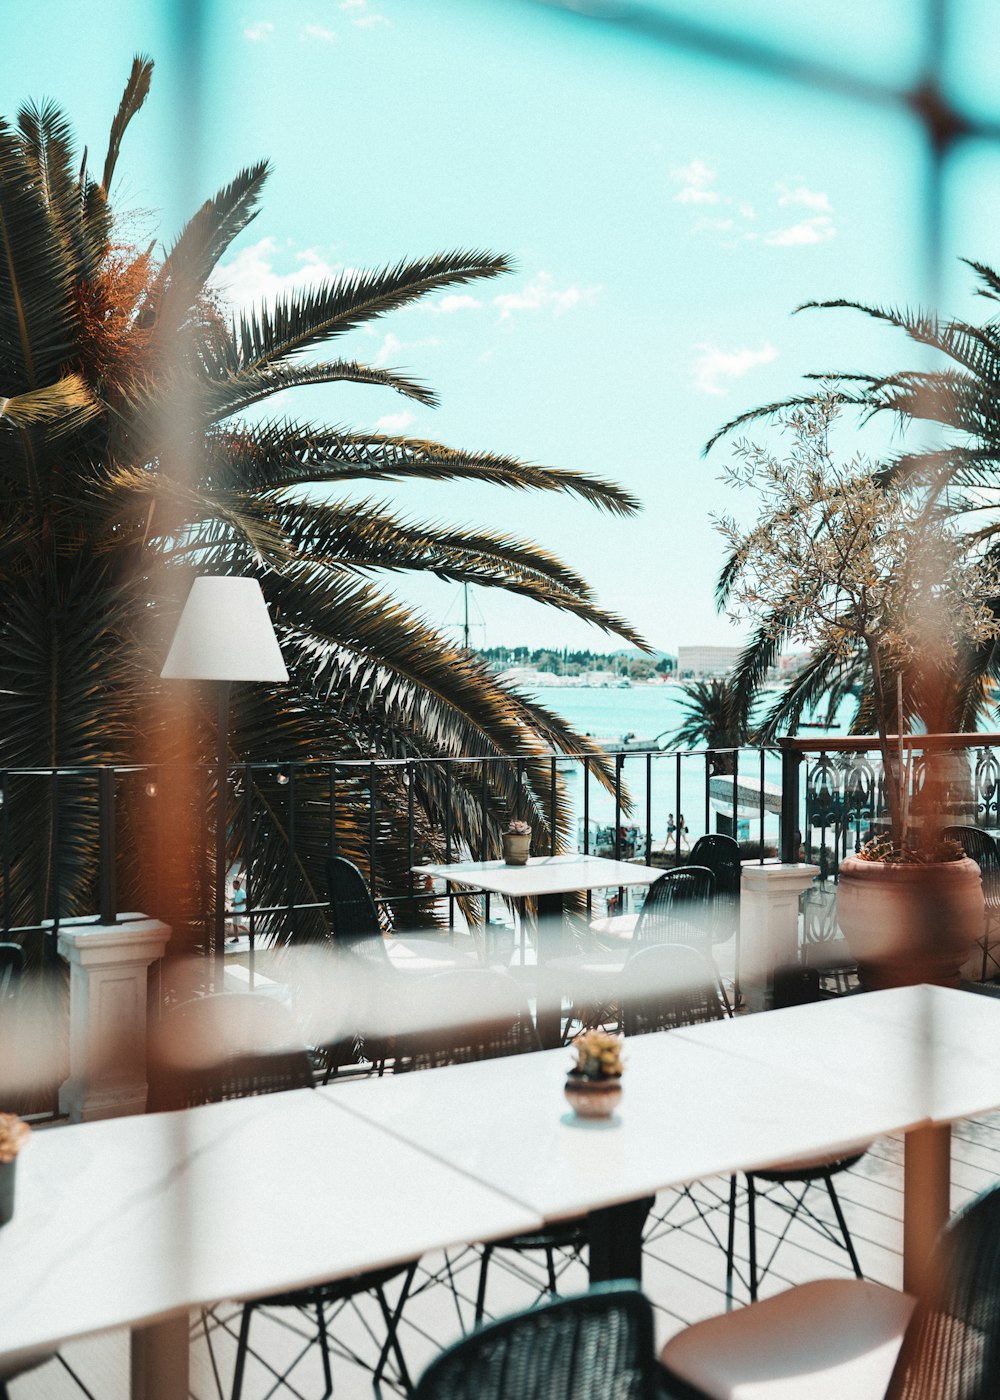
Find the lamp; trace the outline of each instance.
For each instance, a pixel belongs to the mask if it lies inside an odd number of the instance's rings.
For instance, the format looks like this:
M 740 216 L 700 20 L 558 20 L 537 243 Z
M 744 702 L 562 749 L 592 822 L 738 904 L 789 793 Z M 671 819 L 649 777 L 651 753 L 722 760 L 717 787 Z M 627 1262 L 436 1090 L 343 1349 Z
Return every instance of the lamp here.
M 225 942 L 225 904 L 229 698 L 232 681 L 287 682 L 288 675 L 259 582 L 254 577 L 204 576 L 196 577 L 183 609 L 160 677 L 167 679 L 208 680 L 216 685 L 218 706 L 217 755 L 218 767 L 216 833 L 215 951 L 217 979 L 221 984 Z

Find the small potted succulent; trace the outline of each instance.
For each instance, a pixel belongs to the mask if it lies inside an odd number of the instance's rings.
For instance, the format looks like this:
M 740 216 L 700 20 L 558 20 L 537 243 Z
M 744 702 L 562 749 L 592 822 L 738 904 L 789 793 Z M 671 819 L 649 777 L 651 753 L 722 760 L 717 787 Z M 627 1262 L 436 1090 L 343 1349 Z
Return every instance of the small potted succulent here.
M 12 1218 L 14 1206 L 15 1173 L 18 1154 L 30 1138 L 30 1127 L 14 1114 L 0 1113 L 0 1226 L 5 1224 Z
M 582 1032 L 571 1042 L 577 1061 L 567 1076 L 564 1094 L 573 1109 L 580 1117 L 595 1118 L 609 1118 L 620 1100 L 622 1092 L 621 1079 L 623 1067 L 621 1058 L 622 1036 L 595 1029 Z
M 505 863 L 509 865 L 526 865 L 530 854 L 531 827 L 527 822 L 520 820 L 511 820 L 506 831 L 502 833 L 503 852 Z

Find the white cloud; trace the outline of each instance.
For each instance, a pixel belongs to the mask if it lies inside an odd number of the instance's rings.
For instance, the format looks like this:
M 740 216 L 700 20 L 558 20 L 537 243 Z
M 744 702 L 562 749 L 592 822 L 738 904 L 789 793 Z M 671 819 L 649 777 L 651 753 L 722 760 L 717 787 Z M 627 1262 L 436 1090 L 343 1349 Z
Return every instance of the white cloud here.
M 603 288 L 599 285 L 588 287 L 573 285 L 560 289 L 554 287 L 552 275 L 542 270 L 521 291 L 499 294 L 493 298 L 492 305 L 498 308 L 502 320 L 507 319 L 516 312 L 525 311 L 551 310 L 554 315 L 560 315 L 583 303 L 593 303 Z
M 830 215 L 819 215 L 803 220 L 796 224 L 769 234 L 762 240 L 769 246 L 800 246 L 820 243 L 834 237 L 836 232 Z
M 267 39 L 274 31 L 274 27 L 273 23 L 262 20 L 252 23 L 244 28 L 244 37 L 252 42 L 261 42 Z
M 717 396 L 725 395 L 731 381 L 742 377 L 757 366 L 771 362 L 777 358 L 778 352 L 772 344 L 766 343 L 759 349 L 755 350 L 745 347 L 727 351 L 711 343 L 704 342 L 697 346 L 699 353 L 694 365 L 694 386 L 697 392 Z
M 695 158 L 689 165 L 671 169 L 671 179 L 683 187 L 674 195 L 674 202 L 685 204 L 716 204 L 720 202 L 720 195 L 710 188 L 717 178 L 717 173 L 699 158 Z
M 427 304 L 424 309 L 440 314 L 452 314 L 459 311 L 479 309 L 483 304 L 480 300 L 470 294 L 448 294 L 435 301 Z
M 730 217 L 702 217 L 692 226 L 692 232 L 696 233 L 704 231 L 726 232 L 735 229 L 735 220 Z
M 810 190 L 806 186 L 799 185 L 793 189 L 779 182 L 775 187 L 779 191 L 778 206 L 799 205 L 818 212 L 832 214 L 833 210 L 827 193 Z
M 409 426 L 415 421 L 415 415 L 409 410 L 402 411 L 385 415 L 377 420 L 374 426 L 375 432 L 391 435 L 398 435 L 404 433 Z
M 300 34 L 300 39 L 314 39 L 328 43 L 335 42 L 336 38 L 335 32 L 322 26 L 309 23 L 301 25 Z
M 380 26 L 389 26 L 391 22 L 385 15 L 375 12 L 369 12 L 367 6 L 367 0 L 341 0 L 339 7 L 341 11 L 345 13 L 354 25 L 360 28 L 370 28 Z
M 693 186 L 689 186 L 682 189 L 673 197 L 674 201 L 683 204 L 706 204 L 713 205 L 720 203 L 720 195 L 715 191 L 708 189 L 700 189 Z
M 371 362 L 376 367 L 384 367 L 392 360 L 413 349 L 438 346 L 441 341 L 436 337 L 427 337 L 417 340 L 404 342 L 392 332 L 387 332 L 383 338 L 382 343 Z
M 218 268 L 212 279 L 212 284 L 238 311 L 331 280 L 351 271 L 342 264 L 334 264 L 327 260 L 318 249 L 312 248 L 294 254 L 295 267 L 289 272 L 279 273 L 275 266 L 280 247 L 274 238 L 268 237 L 240 251 L 229 261 Z

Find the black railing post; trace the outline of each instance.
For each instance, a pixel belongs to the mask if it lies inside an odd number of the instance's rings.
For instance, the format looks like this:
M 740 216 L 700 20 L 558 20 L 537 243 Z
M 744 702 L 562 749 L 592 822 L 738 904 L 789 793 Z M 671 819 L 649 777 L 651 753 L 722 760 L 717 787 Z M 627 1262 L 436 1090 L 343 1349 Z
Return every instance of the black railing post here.
M 114 925 L 117 921 L 115 813 L 115 769 L 105 766 L 98 769 L 99 831 L 98 901 L 99 922 L 103 925 Z
M 803 756 L 794 746 L 794 740 L 780 739 L 782 770 L 780 856 L 783 863 L 798 864 L 801 835 L 799 824 L 800 782 L 800 768 Z

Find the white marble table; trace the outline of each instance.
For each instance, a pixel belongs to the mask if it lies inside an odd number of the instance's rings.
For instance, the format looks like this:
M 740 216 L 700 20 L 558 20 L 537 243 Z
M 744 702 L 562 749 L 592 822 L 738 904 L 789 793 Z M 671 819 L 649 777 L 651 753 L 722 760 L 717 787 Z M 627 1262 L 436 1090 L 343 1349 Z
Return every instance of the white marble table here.
M 577 853 L 566 853 L 544 857 L 531 857 L 525 865 L 508 865 L 504 861 L 462 862 L 414 867 L 418 872 L 467 888 L 494 893 L 513 900 L 533 898 L 537 901 L 536 946 L 539 963 L 563 953 L 562 899 L 565 894 L 603 888 L 650 885 L 663 875 L 663 870 L 650 866 Z M 540 994 L 536 1018 L 543 1045 L 554 1046 L 560 1043 L 561 1006 L 546 1004 L 543 989 L 539 988 Z
M 664 873 L 661 868 L 578 853 L 565 853 L 551 856 L 530 858 L 526 865 L 508 865 L 502 860 L 454 863 L 413 867 L 421 873 L 467 887 L 497 893 L 508 898 L 542 897 L 601 888 L 650 884 Z
M 187 1310 L 225 1298 L 253 1297 L 416 1258 L 429 1249 L 538 1227 L 538 1214 L 347 1110 L 325 1095 L 302 1090 L 170 1113 L 120 1118 L 36 1132 L 19 1162 L 15 1215 L 0 1231 L 0 1361 L 53 1349 L 68 1339 L 125 1325 L 138 1326 L 133 1348 L 133 1395 L 158 1400 L 186 1400 Z
M 566 1113 L 561 1093 L 569 1052 L 556 1051 L 324 1089 L 341 1105 L 527 1204 L 548 1221 L 618 1206 L 663 1188 L 717 1174 L 769 1166 L 816 1152 L 834 1157 L 889 1132 L 907 1133 L 906 1273 L 915 1282 L 937 1229 L 947 1215 L 948 1173 L 947 1122 L 1000 1106 L 1000 1002 L 939 988 L 907 988 L 637 1038 L 626 1043 L 625 1097 L 611 1126 L 581 1124 Z M 617 1229 L 613 1214 L 607 1225 L 616 1235 L 592 1269 L 592 1278 L 617 1273 L 637 1277 L 641 1262 L 636 1221 L 625 1216 Z
M 936 1235 L 949 1216 L 950 1123 L 1000 1107 L 1000 999 L 927 985 L 887 990 L 733 1021 L 725 1038 L 729 1051 L 766 1069 L 779 1060 L 796 1062 L 822 1085 L 826 1103 L 862 1092 L 877 1096 L 900 1122 L 882 1132 L 905 1129 L 904 1118 L 916 1119 L 904 1143 L 904 1286 L 912 1291 L 918 1286 L 923 1266 Z M 674 1033 L 706 1047 L 719 1045 L 720 1033 L 714 1025 L 681 1029 Z

